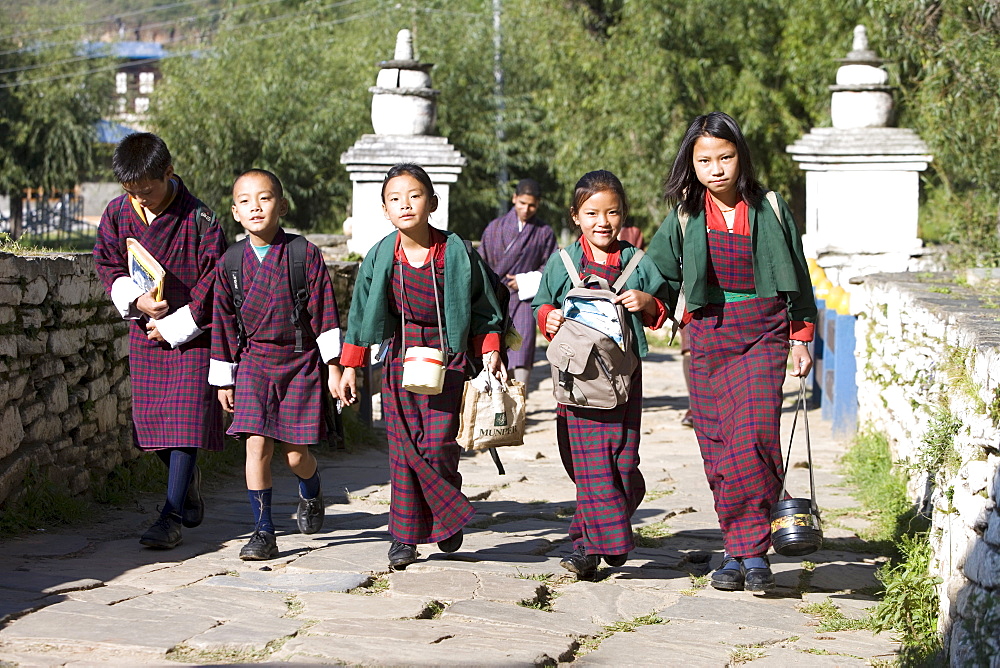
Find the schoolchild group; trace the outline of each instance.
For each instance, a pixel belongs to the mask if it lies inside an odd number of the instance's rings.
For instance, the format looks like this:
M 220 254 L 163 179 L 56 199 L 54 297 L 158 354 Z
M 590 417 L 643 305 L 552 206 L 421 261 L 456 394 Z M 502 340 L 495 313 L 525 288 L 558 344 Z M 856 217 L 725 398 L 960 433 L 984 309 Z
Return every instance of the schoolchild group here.
M 723 536 L 723 560 L 711 579 L 716 589 L 762 591 L 775 587 L 767 556 L 770 545 L 770 506 L 777 501 L 783 473 L 778 439 L 782 380 L 790 359 L 792 376 L 807 375 L 816 309 L 799 236 L 788 206 L 757 181 L 748 144 L 734 119 L 715 111 L 692 121 L 664 184 L 672 208 L 644 251 L 626 241 L 629 204 L 621 181 L 609 171 L 589 171 L 577 182 L 568 211 L 580 238 L 559 252 L 551 229 L 534 216 L 542 193 L 531 179 L 519 182 L 510 212 L 489 224 L 477 254 L 460 236 L 429 224 L 438 203 L 429 175 L 418 164 L 397 164 L 386 173 L 381 191 L 384 214 L 396 229 L 369 251 L 359 268 L 345 331 L 320 249 L 279 226 L 288 206 L 278 176 L 261 169 L 248 169 L 233 184 L 232 215 L 246 231 L 246 240 L 229 247 L 216 217 L 176 176 L 166 144 L 152 133 L 130 134 L 115 149 L 112 169 L 125 191 L 104 211 L 94 251 L 98 273 L 121 317 L 128 319 L 135 444 L 158 455 L 170 472 L 161 514 L 139 540 L 147 547 L 169 549 L 182 542 L 182 527 L 198 527 L 205 514 L 197 452 L 223 449 L 222 411 L 233 414 L 228 434 L 246 439 L 246 487 L 255 527 L 239 558 L 250 561 L 274 559 L 279 553 L 271 507 L 275 442 L 298 482 L 297 528 L 306 535 L 322 530 L 325 512 L 318 462 L 308 447 L 324 437 L 321 398 L 325 390 L 346 406 L 356 401 L 356 374 L 376 348 L 383 362 L 382 409 L 388 440 L 391 490 L 388 565 L 401 569 L 419 559 L 417 545 L 435 543 L 442 552 L 457 552 L 475 509 L 462 491 L 457 436 L 462 392 L 470 361 L 507 383 L 508 372 L 525 383 L 534 359 L 535 325 L 548 340 L 568 332 L 567 293 L 583 284 L 619 285 L 615 301 L 630 341 L 621 373 L 629 382 L 628 397 L 609 407 L 595 408 L 568 401 L 557 405 L 557 441 L 563 464 L 577 488 L 577 507 L 568 531 L 572 546 L 560 564 L 583 580 L 595 577 L 601 563 L 620 568 L 634 548 L 631 517 L 646 493 L 639 463 L 644 328 L 658 329 L 673 318 L 680 293 L 687 302 L 678 320 L 690 352 L 690 409 Z M 413 345 L 445 351 L 443 386 L 437 395 L 412 393 L 403 386 L 404 352 Z M 142 290 L 130 277 L 126 242 L 136 238 L 167 271 L 162 292 Z M 520 351 L 502 349 L 506 313 L 525 342 Z M 507 305 L 491 286 L 497 274 L 511 291 Z

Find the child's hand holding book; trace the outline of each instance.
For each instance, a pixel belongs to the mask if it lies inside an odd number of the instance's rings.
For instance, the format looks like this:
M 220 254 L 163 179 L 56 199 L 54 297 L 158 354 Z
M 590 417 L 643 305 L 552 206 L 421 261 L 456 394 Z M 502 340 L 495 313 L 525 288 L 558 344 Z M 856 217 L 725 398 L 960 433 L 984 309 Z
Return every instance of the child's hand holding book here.
M 135 303 L 137 309 L 151 318 L 156 319 L 164 317 L 169 309 L 168 301 L 158 299 L 157 295 L 160 290 L 160 287 L 154 287 L 145 294 L 139 297 Z

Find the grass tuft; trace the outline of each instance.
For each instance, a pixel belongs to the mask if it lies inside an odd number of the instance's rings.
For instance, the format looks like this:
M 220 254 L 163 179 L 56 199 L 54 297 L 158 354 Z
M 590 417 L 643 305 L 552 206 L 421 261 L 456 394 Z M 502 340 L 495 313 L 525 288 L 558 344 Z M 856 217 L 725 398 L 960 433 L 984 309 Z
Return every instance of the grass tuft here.
M 856 488 L 855 496 L 864 507 L 870 510 L 872 517 L 872 525 L 862 537 L 868 541 L 865 547 L 884 550 L 876 553 L 888 556 L 898 555 L 898 550 L 883 541 L 892 541 L 909 530 L 916 517 L 916 512 L 906 494 L 906 474 L 894 466 L 886 437 L 882 434 L 871 432 L 862 432 L 842 458 L 842 462 L 848 483 Z
M 633 538 L 637 547 L 646 548 L 658 548 L 662 546 L 663 539 L 671 537 L 673 534 L 668 528 L 666 522 L 662 521 L 642 526 L 635 529 L 633 533 Z
M 943 650 L 941 637 L 937 632 L 939 601 L 936 587 L 942 580 L 929 574 L 932 550 L 924 534 L 913 536 L 903 536 L 899 542 L 903 556 L 897 563 L 884 566 L 876 574 L 885 587 L 883 599 L 875 608 L 871 615 L 874 630 L 879 632 L 889 630 L 897 632 L 904 645 L 904 654 L 912 658 L 935 656 Z
M 819 622 L 818 631 L 823 632 L 830 632 L 865 629 L 875 631 L 874 623 L 869 616 L 859 619 L 853 619 L 846 617 L 834 603 L 829 598 L 822 602 L 803 605 L 799 609 L 802 613 L 818 618 Z
M 388 590 L 390 585 L 389 578 L 385 575 L 381 575 L 372 578 L 362 585 L 348 591 L 347 593 L 357 595 L 371 596 L 380 594 Z
M 882 600 L 864 620 L 847 620 L 836 608 L 809 613 L 809 605 L 801 609 L 808 614 L 819 614 L 825 619 L 819 629 L 832 631 L 866 627 L 874 632 L 893 631 L 902 642 L 900 665 L 931 665 L 942 656 L 941 638 L 937 632 L 938 598 L 935 586 L 941 581 L 930 575 L 931 548 L 928 539 L 926 518 L 918 514 L 907 496 L 905 475 L 893 466 L 887 440 L 884 435 L 869 432 L 861 434 L 843 459 L 848 481 L 857 488 L 856 496 L 874 516 L 873 525 L 866 538 L 889 544 L 891 548 L 882 553 L 892 558 L 889 564 L 880 568 L 876 575 L 883 585 Z M 927 454 L 936 466 L 945 466 L 955 428 L 944 417 L 938 416 L 939 437 L 933 438 L 935 452 Z
M 650 625 L 663 624 L 667 622 L 654 612 L 649 614 L 624 621 L 620 621 L 603 627 L 604 630 L 600 634 L 582 639 L 577 653 L 577 657 L 596 650 L 604 640 L 616 633 L 625 632 L 633 632 L 641 626 Z
M 433 600 L 426 604 L 424 608 L 416 617 L 418 619 L 439 619 L 447 606 L 444 602 Z
M 750 646 L 737 646 L 730 652 L 729 659 L 729 664 L 731 666 L 749 662 L 765 657 L 766 653 L 762 648 Z

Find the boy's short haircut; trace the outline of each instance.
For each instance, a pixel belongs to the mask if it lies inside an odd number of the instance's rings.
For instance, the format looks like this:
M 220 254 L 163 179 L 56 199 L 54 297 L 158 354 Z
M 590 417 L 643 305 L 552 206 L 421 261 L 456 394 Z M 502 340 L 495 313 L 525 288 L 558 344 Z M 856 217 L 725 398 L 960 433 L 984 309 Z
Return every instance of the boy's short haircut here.
M 272 187 L 275 191 L 275 195 L 280 198 L 284 198 L 282 184 L 279 178 L 272 172 L 264 169 L 256 168 L 252 168 L 243 172 L 234 180 L 233 187 L 235 194 L 235 187 L 239 180 L 246 176 L 254 175 L 266 177 L 270 182 Z
M 541 188 L 538 182 L 530 178 L 523 178 L 517 184 L 515 194 L 516 196 L 525 195 L 530 196 L 541 200 Z
M 147 180 L 162 180 L 172 163 L 172 157 L 164 141 L 153 133 L 133 133 L 123 138 L 116 147 L 112 159 L 112 170 L 116 180 L 122 184 L 132 184 Z

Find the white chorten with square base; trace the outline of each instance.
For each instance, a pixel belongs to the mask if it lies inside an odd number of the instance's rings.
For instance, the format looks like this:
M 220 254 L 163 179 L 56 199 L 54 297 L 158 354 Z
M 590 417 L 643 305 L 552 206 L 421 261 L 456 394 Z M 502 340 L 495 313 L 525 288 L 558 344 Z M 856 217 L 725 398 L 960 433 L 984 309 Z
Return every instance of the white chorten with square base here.
M 393 60 L 378 63 L 381 69 L 372 92 L 372 121 L 374 134 L 365 134 L 339 158 L 347 170 L 353 183 L 352 214 L 344 223 L 344 232 L 349 236 L 348 249 L 362 255 L 395 228 L 383 215 L 381 196 L 382 181 L 389 168 L 400 162 L 413 162 L 424 168 L 433 182 L 438 199 L 438 208 L 430 217 L 431 226 L 447 230 L 450 187 L 457 179 L 467 161 L 444 137 L 433 136 L 436 119 L 436 99 L 440 91 L 432 89 L 429 71 L 434 65 L 415 61 L 410 30 L 402 30 L 398 33 Z
M 843 286 L 853 277 L 870 273 L 906 271 L 914 268 L 914 258 L 921 256 L 923 243 L 918 234 L 919 175 L 932 159 L 925 144 L 913 130 L 888 126 L 892 120 L 892 87 L 887 85 L 888 74 L 881 66 L 883 61 L 869 48 L 865 26 L 855 27 L 852 51 L 842 60 L 832 92 L 831 109 L 833 128 L 814 128 L 786 150 L 806 173 L 806 227 L 803 242 L 806 256 L 815 258 L 833 283 Z

